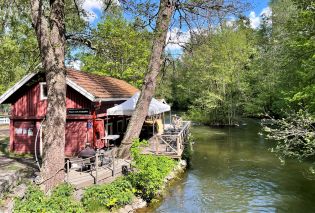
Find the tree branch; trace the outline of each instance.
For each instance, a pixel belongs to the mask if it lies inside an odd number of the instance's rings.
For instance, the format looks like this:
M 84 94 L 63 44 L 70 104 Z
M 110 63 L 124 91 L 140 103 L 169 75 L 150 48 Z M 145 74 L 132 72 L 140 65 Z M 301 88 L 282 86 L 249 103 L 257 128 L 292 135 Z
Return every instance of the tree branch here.
M 76 42 L 78 43 L 86 46 L 92 50 L 97 50 L 97 48 L 93 46 L 92 41 L 89 39 L 85 37 L 75 34 L 69 34 L 65 36 L 66 40 Z

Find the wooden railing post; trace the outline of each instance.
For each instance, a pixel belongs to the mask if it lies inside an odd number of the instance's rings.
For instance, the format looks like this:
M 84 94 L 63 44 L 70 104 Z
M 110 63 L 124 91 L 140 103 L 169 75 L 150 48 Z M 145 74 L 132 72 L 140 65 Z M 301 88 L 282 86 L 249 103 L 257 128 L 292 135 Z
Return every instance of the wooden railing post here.
M 95 162 L 95 172 L 96 170 L 95 184 L 99 183 L 98 182 L 98 164 L 99 158 L 98 160 L 99 155 L 97 152 L 95 156 L 96 157 Z
M 158 153 L 159 143 L 159 139 L 157 135 L 155 138 L 155 150 L 156 156 Z
M 115 176 L 115 152 L 116 148 L 113 148 L 112 153 L 112 176 Z
M 67 183 L 69 183 L 69 169 L 70 171 L 69 159 L 67 159 L 67 166 L 66 164 L 67 172 Z
M 177 155 L 179 155 L 180 151 L 180 144 L 179 137 L 176 138 L 177 148 Z

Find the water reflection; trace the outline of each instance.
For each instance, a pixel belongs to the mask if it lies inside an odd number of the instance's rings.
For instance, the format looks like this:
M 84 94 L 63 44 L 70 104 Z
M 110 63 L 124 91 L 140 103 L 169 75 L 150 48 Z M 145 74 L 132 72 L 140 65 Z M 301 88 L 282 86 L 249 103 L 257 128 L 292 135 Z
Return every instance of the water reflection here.
M 305 163 L 299 163 L 293 160 L 282 165 L 275 155 L 268 150 L 273 144 L 265 140 L 263 135 L 259 135 L 260 127 L 257 122 L 249 121 L 247 125 L 242 125 L 236 128 L 229 128 L 215 129 L 207 127 L 193 127 L 193 134 L 196 140 L 192 162 L 192 168 L 178 181 L 169 190 L 164 200 L 150 208 L 142 210 L 142 212 L 187 212 L 191 213 L 196 212 L 315 212 L 315 180 L 308 179 L 303 176 L 311 164 Z

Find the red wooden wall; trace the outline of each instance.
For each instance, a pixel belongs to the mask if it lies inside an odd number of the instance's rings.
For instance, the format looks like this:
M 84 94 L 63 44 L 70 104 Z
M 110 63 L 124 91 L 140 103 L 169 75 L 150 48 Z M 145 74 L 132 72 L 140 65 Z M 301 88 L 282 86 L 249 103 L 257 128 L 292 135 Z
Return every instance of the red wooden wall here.
M 20 153 L 34 153 L 35 138 L 37 131 L 40 127 L 40 123 L 46 114 L 47 100 L 40 100 L 40 86 L 39 82 L 33 82 L 33 85 L 26 85 L 15 93 L 12 99 L 10 131 L 10 144 L 11 150 Z M 65 155 L 70 156 L 75 155 L 84 148 L 86 141 L 91 142 L 93 141 L 93 129 L 87 127 L 87 123 L 92 121 L 92 115 L 88 116 L 84 115 L 79 116 L 75 115 L 67 116 L 66 131 L 66 136 Z M 67 85 L 66 102 L 66 108 L 88 108 L 92 114 L 93 103 L 82 95 Z M 94 123 L 96 126 L 95 131 L 100 133 L 98 137 L 95 145 L 101 147 L 104 141 L 98 139 L 105 135 L 104 130 L 105 114 L 107 109 L 123 102 L 124 101 L 112 101 L 108 102 L 102 102 L 100 107 L 96 110 L 97 118 Z M 117 120 L 123 120 L 123 117 L 114 117 L 110 116 L 109 122 L 114 124 L 110 127 L 115 131 L 112 132 L 116 133 L 116 124 Z M 40 146 L 39 145 L 39 137 L 37 143 L 37 153 L 39 153 Z
M 12 112 L 11 113 L 11 117 L 39 118 L 45 116 L 46 112 L 47 104 L 47 100 L 40 100 L 40 87 L 39 83 L 27 88 L 25 92 L 20 94 L 19 95 L 16 100 L 13 104 Z M 67 85 L 66 108 L 87 108 L 91 109 L 91 101 L 89 100 L 73 89 Z
M 30 86 L 25 86 L 19 90 L 14 95 L 11 108 L 10 138 L 10 148 L 18 153 L 34 153 L 36 133 L 40 126 L 40 123 L 46 114 L 47 100 L 40 100 L 40 84 L 38 82 Z M 93 141 L 93 129 L 87 129 L 87 122 L 91 120 L 92 116 L 80 116 L 72 115 L 67 117 L 66 130 L 66 140 L 65 153 L 68 157 L 74 155 L 84 148 L 86 141 Z M 67 85 L 66 102 L 66 108 L 87 108 L 92 110 L 92 102 Z M 36 145 L 38 154 L 40 147 L 39 144 L 39 136 Z

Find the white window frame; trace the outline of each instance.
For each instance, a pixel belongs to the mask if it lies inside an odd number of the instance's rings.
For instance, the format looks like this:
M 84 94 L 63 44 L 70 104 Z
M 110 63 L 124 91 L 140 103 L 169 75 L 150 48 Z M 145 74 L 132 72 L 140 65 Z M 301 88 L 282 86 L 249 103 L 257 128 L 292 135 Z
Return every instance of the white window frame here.
M 47 98 L 47 96 L 44 96 L 44 92 L 43 94 L 44 89 L 43 88 L 45 84 L 46 86 L 47 88 L 47 86 L 46 82 L 40 82 L 40 100 L 46 100 Z

